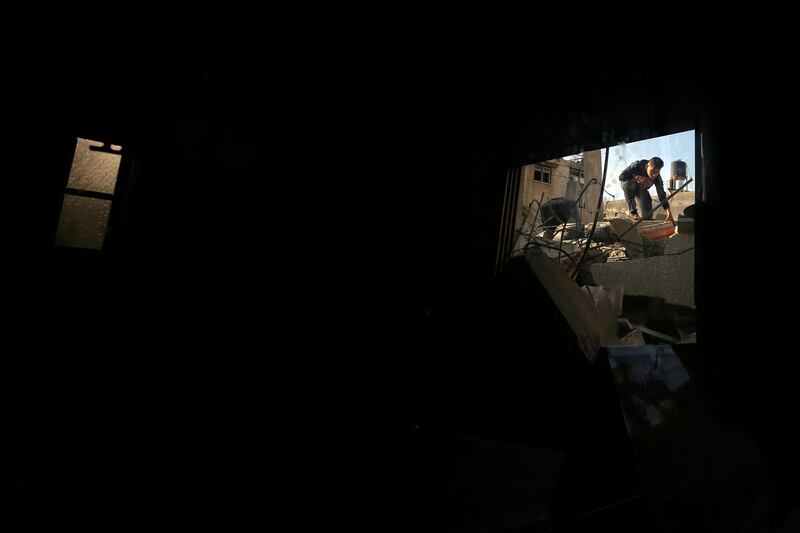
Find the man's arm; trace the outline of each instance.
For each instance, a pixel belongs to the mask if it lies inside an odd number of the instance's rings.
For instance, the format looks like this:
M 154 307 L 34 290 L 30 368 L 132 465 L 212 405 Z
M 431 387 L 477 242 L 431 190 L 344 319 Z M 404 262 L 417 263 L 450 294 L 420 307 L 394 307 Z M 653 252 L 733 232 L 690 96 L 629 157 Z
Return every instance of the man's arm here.
M 654 181 L 656 188 L 657 194 L 661 205 L 664 209 L 666 216 L 666 220 L 671 221 L 675 226 L 675 222 L 668 203 L 663 185 L 663 181 L 660 175 Z

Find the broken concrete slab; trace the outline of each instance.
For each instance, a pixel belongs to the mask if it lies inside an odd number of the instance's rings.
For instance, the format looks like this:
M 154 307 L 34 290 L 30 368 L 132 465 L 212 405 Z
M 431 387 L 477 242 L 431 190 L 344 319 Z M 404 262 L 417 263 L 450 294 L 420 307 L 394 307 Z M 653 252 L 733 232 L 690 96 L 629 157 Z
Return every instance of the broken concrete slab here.
M 621 285 L 626 295 L 635 295 L 662 298 L 668 303 L 694 307 L 694 251 L 689 251 L 679 255 L 668 255 L 618 262 L 597 263 L 591 265 L 590 269 L 593 281 L 598 285 L 611 286 Z
M 613 234 L 610 221 L 601 221 L 596 224 L 593 238 L 594 242 L 603 243 L 612 243 L 616 241 L 616 236 Z M 592 229 L 592 224 L 586 224 L 584 232 L 587 236 Z
M 619 244 L 624 247 L 627 257 L 636 258 L 660 254 L 660 248 L 656 247 L 654 252 L 652 245 L 648 248 L 648 244 L 651 245 L 653 240 L 644 240 L 631 220 L 623 217 L 603 221 L 598 223 L 595 229 L 592 239 L 593 243 L 610 245 Z M 587 237 L 591 230 L 591 224 L 588 224 L 585 229 Z
M 679 254 L 694 248 L 695 244 L 694 233 L 678 233 L 663 241 L 664 243 L 664 255 Z
M 611 232 L 616 240 L 625 246 L 629 257 L 635 258 L 644 257 L 644 244 L 638 231 L 633 227 L 634 225 L 632 221 L 626 218 L 616 218 L 608 221 L 611 227 Z
M 593 362 L 601 346 L 622 344 L 616 334 L 617 324 L 616 303 L 605 296 L 596 304 L 590 294 L 584 289 L 579 287 L 564 271 L 558 263 L 546 255 L 545 251 L 539 247 L 531 247 L 525 253 L 526 260 L 539 281 L 564 317 L 577 337 L 578 345 L 586 357 Z
M 659 256 L 664 254 L 664 246 L 661 240 L 654 240 L 646 236 L 642 236 L 642 239 L 645 257 Z

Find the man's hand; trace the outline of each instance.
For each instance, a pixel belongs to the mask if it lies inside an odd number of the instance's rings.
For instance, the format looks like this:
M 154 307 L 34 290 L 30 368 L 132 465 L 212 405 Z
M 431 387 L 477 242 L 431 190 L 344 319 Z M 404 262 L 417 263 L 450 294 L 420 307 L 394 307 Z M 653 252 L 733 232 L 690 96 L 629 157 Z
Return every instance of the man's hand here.
M 649 189 L 652 185 L 652 179 L 647 176 L 640 175 L 636 175 L 638 176 L 635 176 L 635 180 L 641 184 L 645 189 Z

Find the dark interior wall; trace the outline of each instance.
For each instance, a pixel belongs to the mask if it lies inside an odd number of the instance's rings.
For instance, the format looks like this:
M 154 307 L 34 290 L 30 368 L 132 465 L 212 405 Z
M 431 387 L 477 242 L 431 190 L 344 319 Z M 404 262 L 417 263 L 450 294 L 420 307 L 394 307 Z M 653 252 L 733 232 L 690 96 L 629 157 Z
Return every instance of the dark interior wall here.
M 252 88 L 227 66 L 202 59 L 188 65 L 157 55 L 136 59 L 112 49 L 89 54 L 56 53 L 39 61 L 24 62 L 12 86 L 13 118 L 4 134 L 8 158 L 9 195 L 3 214 L 9 230 L 4 246 L 9 314 L 4 341 L 3 375 L 10 377 L 4 392 L 4 417 L 3 478 L 6 487 L 68 491 L 67 500 L 77 501 L 84 495 L 102 501 L 108 512 L 132 505 L 119 499 L 172 486 L 220 487 L 224 469 L 242 468 L 224 442 L 232 442 L 241 455 L 253 439 L 233 436 L 250 431 L 243 418 L 256 384 L 229 374 L 264 326 L 244 311 L 249 308 L 243 297 L 257 303 L 266 300 L 262 277 L 268 269 L 263 252 L 253 247 L 266 232 L 259 231 L 264 188 L 253 179 L 253 157 L 244 150 L 258 137 L 259 103 L 246 95 Z M 136 163 L 135 188 L 123 226 L 113 228 L 117 246 L 103 254 L 63 253 L 51 245 L 77 136 L 121 144 Z

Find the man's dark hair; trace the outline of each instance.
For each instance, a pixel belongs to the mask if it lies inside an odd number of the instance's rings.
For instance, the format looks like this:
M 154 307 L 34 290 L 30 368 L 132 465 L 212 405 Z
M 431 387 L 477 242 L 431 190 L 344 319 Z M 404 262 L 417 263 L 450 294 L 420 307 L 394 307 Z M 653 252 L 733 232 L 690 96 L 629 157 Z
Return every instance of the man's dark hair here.
M 654 168 L 655 168 L 660 170 L 664 165 L 664 163 L 662 159 L 658 157 L 652 157 L 648 162 L 652 164 Z

